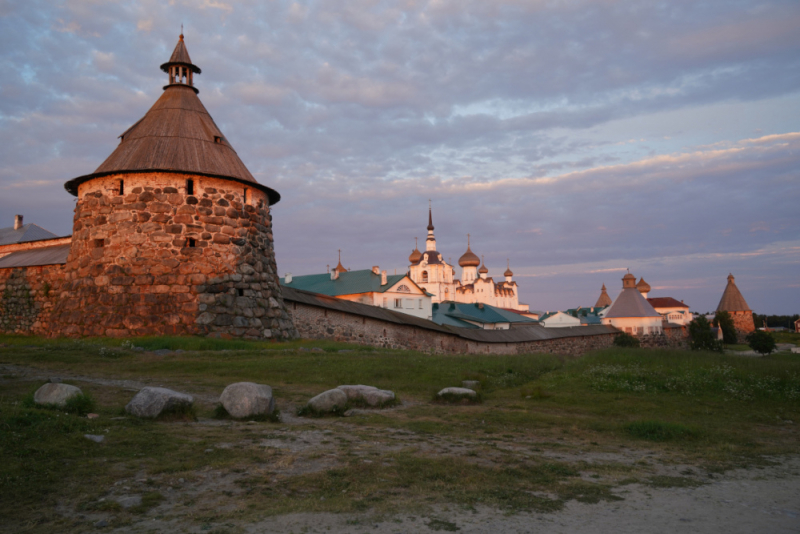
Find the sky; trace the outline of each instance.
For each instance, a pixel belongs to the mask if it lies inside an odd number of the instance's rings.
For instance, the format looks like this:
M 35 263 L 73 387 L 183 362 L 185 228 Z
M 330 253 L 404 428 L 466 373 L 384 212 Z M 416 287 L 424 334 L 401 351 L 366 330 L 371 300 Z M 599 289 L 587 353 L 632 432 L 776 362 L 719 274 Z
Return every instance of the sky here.
M 671 0 L 662 2 L 477 0 L 385 1 L 86 1 L 0 0 L 0 226 L 10 226 L 16 213 L 59 235 L 71 234 L 74 198 L 63 190 L 64 181 L 93 172 L 117 146 L 118 136 L 147 112 L 168 80 L 158 67 L 169 58 L 183 25 L 187 49 L 203 73 L 194 79 L 201 101 L 257 180 L 282 194 L 272 213 L 279 274 L 313 274 L 335 265 L 339 248 L 346 268 L 406 271 L 415 236 L 424 244 L 430 199 L 439 251 L 454 263 L 465 252 L 467 237 L 497 280 L 509 261 L 523 302 L 543 311 L 594 305 L 603 283 L 616 298 L 626 269 L 652 285 L 651 295 L 682 299 L 697 313 L 716 309 L 730 272 L 753 311 L 770 314 L 800 313 L 800 2 L 789 1 Z

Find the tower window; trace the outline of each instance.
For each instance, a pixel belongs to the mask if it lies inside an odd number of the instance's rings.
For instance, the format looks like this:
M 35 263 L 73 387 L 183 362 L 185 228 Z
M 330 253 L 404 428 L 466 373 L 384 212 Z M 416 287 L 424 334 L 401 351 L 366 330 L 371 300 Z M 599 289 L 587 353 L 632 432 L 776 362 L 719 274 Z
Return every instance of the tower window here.
M 189 238 L 188 241 L 188 247 L 191 248 L 195 248 L 196 246 L 196 240 L 193 238 Z
M 244 197 L 244 203 L 247 204 L 247 196 L 248 192 L 247 188 L 244 188 L 243 199 Z
M 222 139 L 221 136 L 214 136 L 214 141 L 215 143 L 220 144 L 222 143 Z
M 244 289 L 240 288 L 237 290 L 238 296 L 242 297 L 243 295 L 244 297 Z
M 124 180 L 120 180 L 119 187 L 119 195 L 124 195 Z
M 428 282 L 428 273 L 427 271 L 423 271 L 422 274 L 422 281 L 423 283 Z
M 193 195 L 194 193 L 194 183 L 192 179 L 188 179 L 187 181 L 187 185 L 186 187 L 188 196 L 189 195 Z

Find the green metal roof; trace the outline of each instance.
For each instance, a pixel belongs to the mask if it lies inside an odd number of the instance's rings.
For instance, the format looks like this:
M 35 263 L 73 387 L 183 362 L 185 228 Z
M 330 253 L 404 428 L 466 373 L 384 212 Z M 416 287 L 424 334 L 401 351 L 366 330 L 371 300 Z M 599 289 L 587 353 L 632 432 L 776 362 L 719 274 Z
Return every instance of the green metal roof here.
M 375 292 L 383 293 L 408 276 L 405 274 L 387 275 L 387 285 L 381 285 L 381 274 L 376 274 L 371 270 L 360 270 L 358 271 L 347 271 L 339 273 L 338 279 L 332 281 L 330 273 L 297 276 L 293 276 L 291 283 L 287 284 L 284 278 L 280 278 L 281 285 L 297 289 L 330 296 L 335 296 Z M 410 285 L 419 288 L 409 277 L 408 281 Z
M 508 323 L 516 323 L 539 324 L 536 320 L 499 308 L 484 304 L 459 303 L 450 301 L 446 301 L 439 304 L 433 304 L 432 320 L 439 325 L 463 326 L 464 321 L 471 321 L 485 324 Z

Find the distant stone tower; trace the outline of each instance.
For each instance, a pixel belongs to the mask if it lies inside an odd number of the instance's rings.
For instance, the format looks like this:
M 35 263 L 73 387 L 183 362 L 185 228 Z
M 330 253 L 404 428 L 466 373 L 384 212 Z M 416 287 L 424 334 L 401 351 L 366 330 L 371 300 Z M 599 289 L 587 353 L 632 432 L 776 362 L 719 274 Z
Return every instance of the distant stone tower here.
M 255 180 L 199 100 L 192 76 L 202 71 L 190 59 L 182 34 L 169 61 L 160 67 L 169 75 L 163 94 L 141 120 L 124 132 L 116 149 L 93 173 L 67 181 L 64 188 L 76 197 L 72 247 L 65 267 L 66 281 L 56 309 L 56 323 L 68 335 L 134 336 L 139 335 L 194 334 L 256 338 L 293 338 L 298 334 L 284 307 L 274 255 L 270 206 L 280 200 L 280 194 Z
M 752 312 L 735 283 L 734 275 L 729 274 L 727 278 L 728 282 L 716 311 L 725 311 L 729 313 L 734 321 L 734 325 L 740 337 L 755 330 L 754 320 Z
M 603 284 L 601 289 L 601 293 L 594 307 L 602 307 L 609 306 L 613 303 L 611 299 L 607 292 L 606 286 Z

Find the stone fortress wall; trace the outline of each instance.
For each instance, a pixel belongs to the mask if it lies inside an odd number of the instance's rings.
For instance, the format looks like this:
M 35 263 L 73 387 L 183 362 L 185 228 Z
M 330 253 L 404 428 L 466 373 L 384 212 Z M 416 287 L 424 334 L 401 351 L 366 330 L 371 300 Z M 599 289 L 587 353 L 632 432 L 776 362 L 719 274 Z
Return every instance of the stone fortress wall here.
M 249 338 L 296 338 L 297 331 L 283 307 L 272 245 L 271 217 L 266 193 L 230 180 L 187 174 L 149 172 L 113 175 L 97 178 L 80 185 L 75 211 L 72 243 L 66 265 L 0 270 L 0 287 L 4 297 L 0 309 L 1 330 L 48 335 L 92 336 L 189 335 L 226 335 Z

